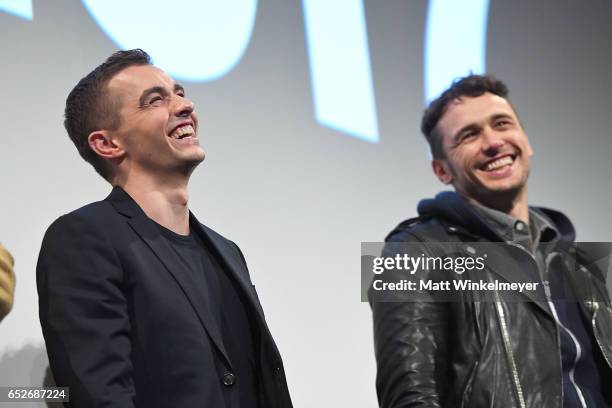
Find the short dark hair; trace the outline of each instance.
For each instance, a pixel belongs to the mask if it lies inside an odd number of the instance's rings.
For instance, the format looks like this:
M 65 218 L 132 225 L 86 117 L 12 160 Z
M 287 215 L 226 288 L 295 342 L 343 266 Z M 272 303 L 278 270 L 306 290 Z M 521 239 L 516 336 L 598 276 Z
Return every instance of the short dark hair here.
M 424 112 L 421 123 L 421 130 L 430 146 L 432 157 L 435 159 L 444 159 L 445 156 L 442 145 L 442 136 L 437 130 L 437 124 L 446 111 L 448 106 L 452 101 L 465 96 L 470 97 L 477 97 L 482 95 L 487 92 L 497 95 L 506 99 L 510 102 L 508 98 L 508 89 L 506 84 L 490 75 L 470 75 L 457 80 L 436 99 L 431 102 Z
M 70 138 L 75 145 L 82 158 L 91 164 L 98 173 L 105 179 L 109 180 L 109 172 L 106 162 L 91 149 L 88 142 L 88 137 L 91 132 L 100 129 L 106 129 L 115 130 L 119 125 L 119 101 L 109 95 L 107 87 L 108 83 L 115 74 L 130 66 L 151 64 L 150 56 L 142 48 L 115 52 L 104 62 L 79 81 L 69 94 L 66 101 L 64 125 Z

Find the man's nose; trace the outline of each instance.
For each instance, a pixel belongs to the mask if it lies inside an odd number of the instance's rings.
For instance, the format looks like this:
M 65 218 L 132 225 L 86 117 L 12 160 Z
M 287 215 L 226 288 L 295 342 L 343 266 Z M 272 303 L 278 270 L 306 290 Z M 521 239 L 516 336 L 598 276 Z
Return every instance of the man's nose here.
M 504 146 L 505 142 L 503 138 L 499 133 L 492 129 L 487 127 L 487 128 L 483 130 L 482 138 L 483 142 L 482 147 L 483 152 L 488 156 L 493 156 L 497 154 L 500 148 Z
M 177 95 L 175 97 L 175 101 L 173 109 L 175 116 L 189 116 L 194 111 L 195 107 L 193 102 L 185 97 L 181 97 Z

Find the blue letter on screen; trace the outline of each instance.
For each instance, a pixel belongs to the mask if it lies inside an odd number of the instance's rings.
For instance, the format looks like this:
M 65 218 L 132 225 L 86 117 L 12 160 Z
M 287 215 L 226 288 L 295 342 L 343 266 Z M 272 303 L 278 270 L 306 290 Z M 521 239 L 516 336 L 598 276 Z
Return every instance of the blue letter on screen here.
M 120 49 L 141 48 L 150 53 L 155 64 L 176 78 L 193 81 L 211 81 L 219 78 L 231 71 L 241 58 L 249 43 L 254 24 L 258 0 L 175 0 L 171 2 L 160 0 L 81 0 L 97 23 Z
M 450 86 L 454 79 L 473 73 L 480 74 L 485 72 L 486 42 L 486 34 L 489 0 L 430 0 L 426 24 L 424 69 L 425 75 L 425 99 L 427 104 L 433 100 L 444 90 Z
M 0 12 L 6 12 L 14 15 L 21 18 L 32 21 L 33 17 L 32 0 L 0 0 Z
M 373 143 L 378 142 L 378 126 L 371 73 L 367 33 L 362 0 L 303 0 L 303 4 L 315 113 L 318 121 L 324 125 Z

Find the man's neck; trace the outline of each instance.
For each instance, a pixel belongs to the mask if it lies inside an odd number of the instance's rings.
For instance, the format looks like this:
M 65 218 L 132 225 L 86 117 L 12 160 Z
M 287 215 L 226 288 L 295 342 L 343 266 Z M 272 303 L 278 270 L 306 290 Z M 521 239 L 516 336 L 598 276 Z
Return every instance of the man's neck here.
M 509 197 L 502 194 L 494 194 L 489 197 L 485 197 L 477 200 L 473 198 L 468 198 L 469 201 L 476 202 L 481 205 L 503 212 L 529 225 L 529 210 L 527 196 L 527 189 L 523 188 L 518 194 Z
M 188 193 L 187 188 L 188 178 L 171 179 L 159 180 L 158 178 L 143 176 L 145 177 L 132 177 L 122 183 L 115 184 L 124 189 L 135 201 L 143 210 L 148 217 L 164 227 L 180 235 L 189 235 L 190 232 L 189 225 Z

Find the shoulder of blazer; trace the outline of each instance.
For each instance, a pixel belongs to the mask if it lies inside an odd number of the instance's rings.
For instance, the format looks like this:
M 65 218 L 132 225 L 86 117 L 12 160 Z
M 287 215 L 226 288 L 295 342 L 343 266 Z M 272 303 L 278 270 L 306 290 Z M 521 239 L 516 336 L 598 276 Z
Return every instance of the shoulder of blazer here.
M 55 236 L 64 234 L 71 230 L 80 231 L 84 228 L 102 236 L 106 236 L 106 239 L 117 236 L 116 232 L 123 225 L 127 226 L 124 221 L 126 214 L 123 214 L 119 209 L 115 207 L 117 197 L 121 198 L 126 197 L 131 200 L 124 191 L 118 188 L 114 188 L 110 195 L 105 199 L 88 204 L 63 215 L 53 221 L 46 232 L 45 237 Z M 108 242 L 117 242 L 114 238 Z
M 109 221 L 108 217 L 113 215 L 113 213 L 122 212 L 120 211 L 122 203 L 127 203 L 127 207 L 136 206 L 139 210 L 139 208 L 131 198 L 120 187 L 114 187 L 112 191 L 105 199 L 88 204 L 81 207 L 59 217 L 53 224 L 79 220 L 84 220 L 92 222 L 100 221 L 104 223 Z
M 49 230 L 57 228 L 61 228 L 61 226 L 79 222 L 86 222 L 90 224 L 94 224 L 99 223 L 103 224 L 108 221 L 108 216 L 114 212 L 112 207 L 107 203 L 103 201 L 99 201 L 91 203 L 60 216 L 49 226 Z

